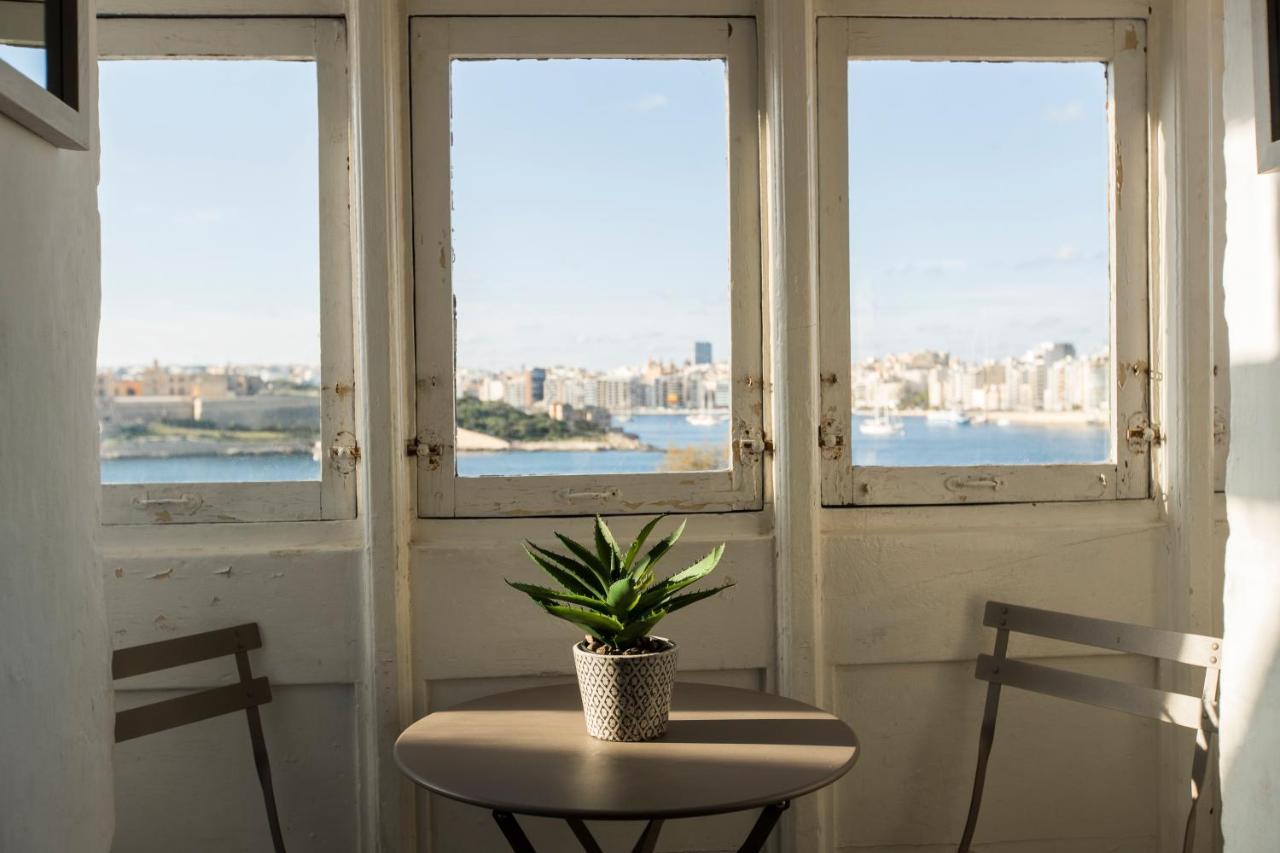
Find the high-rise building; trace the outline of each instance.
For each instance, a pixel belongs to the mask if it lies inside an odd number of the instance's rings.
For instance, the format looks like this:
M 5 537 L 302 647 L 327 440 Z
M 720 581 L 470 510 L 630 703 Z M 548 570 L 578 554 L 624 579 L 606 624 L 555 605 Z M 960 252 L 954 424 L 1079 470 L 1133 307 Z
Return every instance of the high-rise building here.
M 703 341 L 695 341 L 694 346 L 694 365 L 708 365 L 712 364 L 712 346 L 711 342 Z

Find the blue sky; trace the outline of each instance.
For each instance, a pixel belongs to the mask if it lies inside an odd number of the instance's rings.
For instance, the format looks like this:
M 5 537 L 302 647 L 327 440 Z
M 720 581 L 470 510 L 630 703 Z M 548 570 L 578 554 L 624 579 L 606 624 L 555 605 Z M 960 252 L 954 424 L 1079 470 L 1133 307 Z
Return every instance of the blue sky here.
M 0 59 L 8 63 L 16 69 L 43 87 L 47 82 L 47 63 L 46 52 L 43 47 L 23 46 L 5 44 L 0 44 Z
M 173 364 L 268 363 L 319 363 L 317 128 L 315 69 L 311 62 L 210 61 L 103 61 L 100 65 L 102 268 L 103 300 L 98 363 L 113 366 L 159 361 Z
M 717 61 L 556 60 L 453 63 L 454 281 L 458 304 L 459 366 L 492 368 L 563 364 L 603 369 L 655 358 L 685 360 L 697 339 L 711 340 L 720 359 L 728 349 L 728 218 L 724 65 Z M 1017 354 L 1043 339 L 1070 340 L 1088 352 L 1107 339 L 1106 129 L 1104 76 L 1101 64 L 854 63 L 850 70 L 851 234 L 854 357 L 923 348 L 946 349 L 968 359 Z M 103 62 L 101 75 L 103 274 L 101 364 L 318 362 L 318 317 L 315 76 L 309 62 Z
M 851 321 L 854 359 L 918 349 L 942 349 L 971 360 L 1017 355 L 1042 340 L 1070 341 L 1086 353 L 1105 346 L 1110 332 L 1107 211 L 1108 137 L 1104 67 L 1099 63 L 945 63 L 865 61 L 850 63 L 849 79 Z

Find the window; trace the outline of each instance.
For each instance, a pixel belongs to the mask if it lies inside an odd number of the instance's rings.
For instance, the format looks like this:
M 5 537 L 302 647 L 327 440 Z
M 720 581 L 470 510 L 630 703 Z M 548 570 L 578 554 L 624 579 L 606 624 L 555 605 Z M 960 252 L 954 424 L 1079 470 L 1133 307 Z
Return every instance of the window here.
M 819 141 L 823 492 L 826 505 L 968 503 L 1147 497 L 1150 473 L 1145 434 L 1149 404 L 1144 25 L 1129 21 L 967 21 L 822 19 L 819 31 Z
M 104 519 L 107 523 L 300 520 L 353 517 L 355 460 L 350 262 L 346 61 L 341 23 L 330 21 L 163 21 L 134 19 L 101 21 L 100 103 L 103 302 L 96 398 L 100 418 Z M 164 44 L 163 58 L 149 53 Z
M 80 93 L 88 85 L 86 40 L 79 37 L 87 21 L 87 4 L 82 0 L 0 0 L 0 112 L 59 147 L 87 151 L 89 143 L 89 116 L 80 109 Z
M 414 219 L 418 384 L 420 512 L 427 517 L 749 509 L 761 506 L 762 397 L 758 172 L 753 26 L 750 20 L 418 18 L 412 24 Z

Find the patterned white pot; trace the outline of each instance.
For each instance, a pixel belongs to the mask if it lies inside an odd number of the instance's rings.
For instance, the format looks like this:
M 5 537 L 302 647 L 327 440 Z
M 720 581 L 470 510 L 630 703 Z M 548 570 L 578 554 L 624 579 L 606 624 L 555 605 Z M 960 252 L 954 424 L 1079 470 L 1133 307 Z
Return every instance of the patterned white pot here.
M 633 655 L 601 655 L 588 651 L 582 642 L 573 646 L 575 664 L 588 733 L 595 738 L 610 741 L 646 741 L 665 734 L 671 703 L 672 691 L 677 663 L 677 649 L 674 643 L 666 651 Z

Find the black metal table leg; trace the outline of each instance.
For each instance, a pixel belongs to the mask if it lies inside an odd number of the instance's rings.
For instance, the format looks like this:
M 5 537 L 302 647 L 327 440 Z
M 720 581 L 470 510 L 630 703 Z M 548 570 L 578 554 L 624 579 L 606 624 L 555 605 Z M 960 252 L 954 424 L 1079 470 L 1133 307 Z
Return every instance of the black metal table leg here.
M 790 805 L 788 800 L 767 806 L 762 810 L 746 840 L 740 847 L 738 853 L 760 853 L 782 814 Z M 515 853 L 537 853 L 513 814 L 508 812 L 494 811 L 492 816 Z M 654 853 L 664 821 L 656 818 L 649 821 L 632 849 L 632 853 Z M 565 818 L 566 822 L 586 853 L 604 853 L 584 822 L 576 818 Z
M 515 853 L 537 853 L 520 826 L 514 815 L 508 812 L 494 811 L 493 816 L 503 834 Z
M 651 819 L 633 847 L 632 853 L 654 853 L 660 832 L 664 822 L 662 819 Z
M 783 801 L 765 807 L 760 814 L 748 837 L 739 849 L 739 853 L 760 853 L 763 847 L 782 814 L 790 805 L 789 801 Z
M 603 853 L 602 849 L 596 841 L 586 825 L 581 819 L 573 818 L 568 818 L 566 821 L 586 853 Z

